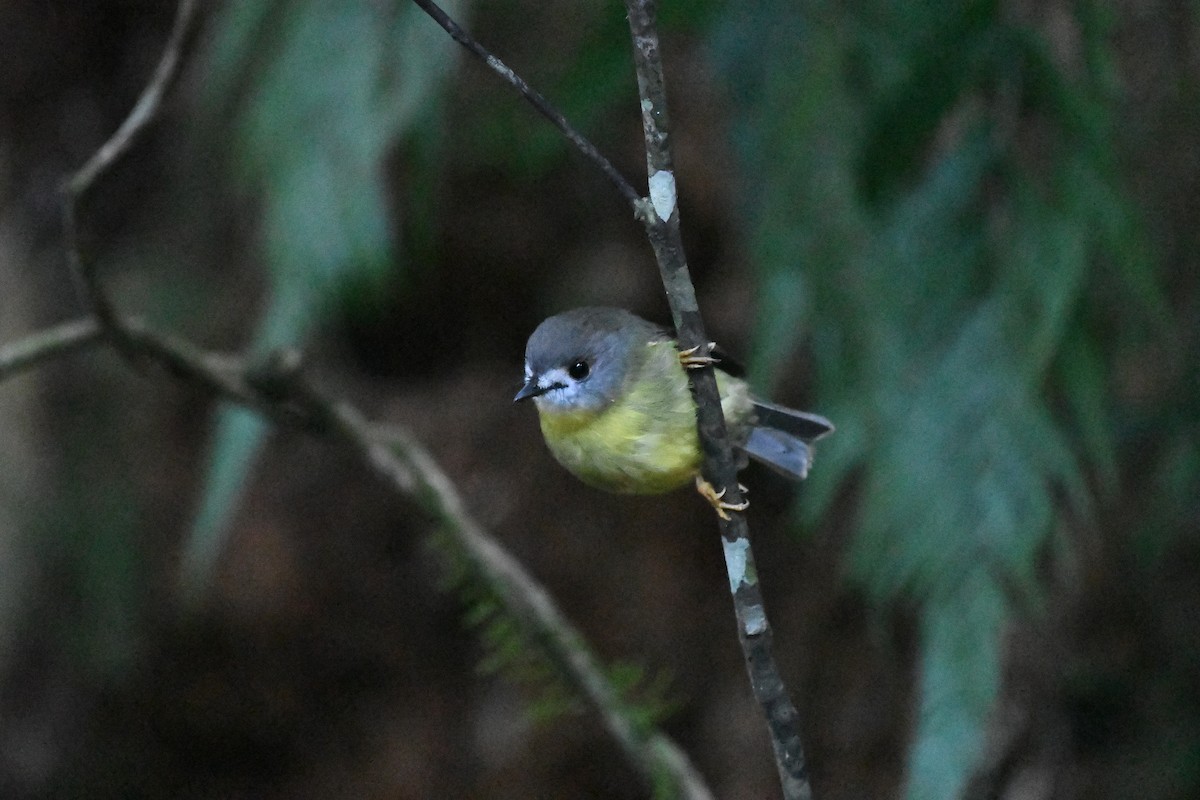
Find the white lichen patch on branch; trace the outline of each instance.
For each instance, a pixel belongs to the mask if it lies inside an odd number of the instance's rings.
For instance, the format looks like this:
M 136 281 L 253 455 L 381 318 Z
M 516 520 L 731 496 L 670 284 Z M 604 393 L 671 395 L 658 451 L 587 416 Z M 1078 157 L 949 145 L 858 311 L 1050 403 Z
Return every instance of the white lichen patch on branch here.
M 667 222 L 674 211 L 677 197 L 675 180 L 671 170 L 660 170 L 652 174 L 648 180 L 651 203 L 660 219 Z
M 507 80 L 511 83 L 516 84 L 518 80 L 512 70 L 499 59 L 493 55 L 489 54 L 486 59 L 487 65 L 492 69 L 503 76 Z
M 723 544 L 728 576 L 729 576 L 731 593 L 735 593 L 741 585 L 746 582 L 747 553 L 749 546 L 748 540 L 742 539 L 731 541 L 723 539 Z
M 744 635 L 749 636 L 756 636 L 765 632 L 767 627 L 767 619 L 762 605 L 758 604 L 748 606 L 744 611 L 743 618 Z

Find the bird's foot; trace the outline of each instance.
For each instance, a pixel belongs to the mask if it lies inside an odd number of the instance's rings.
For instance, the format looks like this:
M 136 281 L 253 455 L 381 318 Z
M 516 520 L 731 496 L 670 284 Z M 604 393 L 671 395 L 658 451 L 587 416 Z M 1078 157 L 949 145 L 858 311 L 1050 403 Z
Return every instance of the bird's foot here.
M 696 488 L 699 494 L 711 504 L 720 518 L 727 521 L 731 519 L 727 511 L 744 511 L 749 507 L 749 503 L 746 499 L 739 503 L 728 503 L 722 500 L 727 490 L 723 488 L 719 492 L 708 482 L 698 475 L 696 481 Z M 745 488 L 739 484 L 739 488 L 744 492 Z
M 700 345 L 680 351 L 679 360 L 685 369 L 698 369 L 718 363 L 719 359 L 711 355 L 716 346 L 716 342 L 710 342 L 704 345 Z

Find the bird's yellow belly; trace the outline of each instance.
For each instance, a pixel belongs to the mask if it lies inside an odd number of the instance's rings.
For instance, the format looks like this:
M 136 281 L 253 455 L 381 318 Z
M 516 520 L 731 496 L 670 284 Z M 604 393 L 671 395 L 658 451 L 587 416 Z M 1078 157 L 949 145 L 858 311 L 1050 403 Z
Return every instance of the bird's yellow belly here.
M 686 484 L 699 470 L 700 454 L 694 415 L 689 408 L 682 414 L 669 413 L 656 419 L 629 407 L 614 407 L 587 420 L 569 419 L 564 415 L 541 415 L 541 426 L 546 441 L 557 461 L 586 483 L 611 492 L 646 494 L 666 492 Z
M 636 494 L 652 494 L 670 491 L 691 481 L 700 472 L 701 454 L 696 426 L 695 407 L 683 370 L 679 370 L 678 380 L 665 393 L 663 382 L 634 381 L 632 390 L 618 402 L 599 413 L 540 413 L 540 424 L 549 449 L 560 463 L 585 483 L 612 492 Z M 727 420 L 735 426 L 751 413 L 748 393 L 742 381 L 722 375 L 718 379 Z M 673 347 L 668 351 L 672 367 L 678 369 L 675 352 Z

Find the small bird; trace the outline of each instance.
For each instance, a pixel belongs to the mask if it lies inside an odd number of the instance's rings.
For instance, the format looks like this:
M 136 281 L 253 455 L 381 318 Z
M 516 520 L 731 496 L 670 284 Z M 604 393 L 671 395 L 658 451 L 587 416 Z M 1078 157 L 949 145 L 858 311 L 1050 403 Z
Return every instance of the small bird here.
M 811 443 L 835 429 L 826 418 L 753 398 L 745 381 L 722 370 L 712 346 L 680 352 L 671 332 L 619 308 L 585 307 L 558 314 L 543 321 L 529 338 L 525 356 L 525 382 L 513 402 L 534 399 L 546 445 L 561 464 L 583 482 L 614 493 L 649 494 L 671 491 L 694 479 L 698 490 L 726 520 L 728 510 L 743 510 L 747 505 L 722 502 L 726 489 L 717 491 L 700 477 L 701 453 L 696 426 L 695 406 L 686 370 L 714 364 L 729 436 L 745 467 L 747 455 L 795 481 L 805 478 L 811 463 Z

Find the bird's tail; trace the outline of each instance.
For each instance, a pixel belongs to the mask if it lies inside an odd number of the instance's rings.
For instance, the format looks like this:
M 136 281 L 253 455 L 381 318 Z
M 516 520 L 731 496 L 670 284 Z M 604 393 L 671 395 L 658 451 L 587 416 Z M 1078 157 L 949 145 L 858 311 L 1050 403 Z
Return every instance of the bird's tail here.
M 819 415 L 799 411 L 764 401 L 754 400 L 756 423 L 741 448 L 751 457 L 792 480 L 801 480 L 805 478 L 812 462 L 812 449 L 809 444 L 834 431 L 834 426 L 825 418 Z

